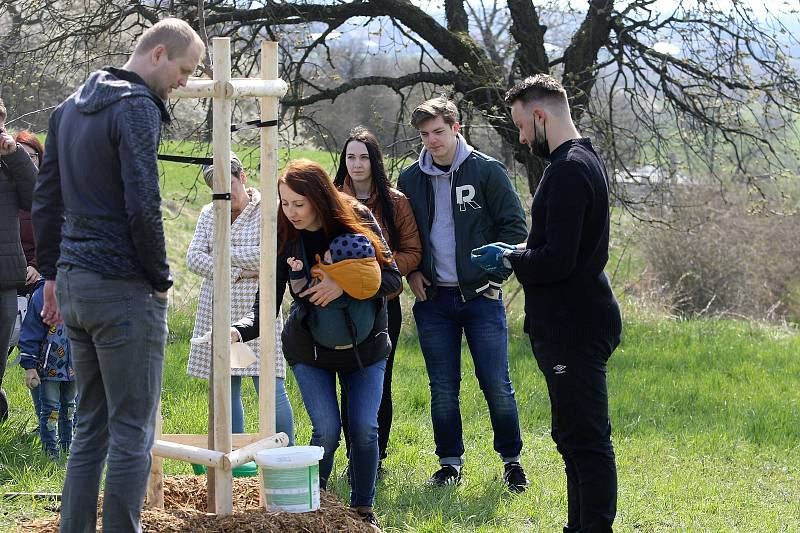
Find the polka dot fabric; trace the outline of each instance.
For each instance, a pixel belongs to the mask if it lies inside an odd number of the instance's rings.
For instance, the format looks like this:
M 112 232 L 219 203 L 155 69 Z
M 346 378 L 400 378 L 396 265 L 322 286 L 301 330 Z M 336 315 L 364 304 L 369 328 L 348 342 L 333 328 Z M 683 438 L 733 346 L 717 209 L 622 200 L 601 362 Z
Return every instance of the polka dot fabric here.
M 348 234 L 340 235 L 332 240 L 330 245 L 331 257 L 334 263 L 344 260 L 351 259 L 355 259 L 372 258 L 376 256 L 374 248 L 365 235 L 361 234 Z

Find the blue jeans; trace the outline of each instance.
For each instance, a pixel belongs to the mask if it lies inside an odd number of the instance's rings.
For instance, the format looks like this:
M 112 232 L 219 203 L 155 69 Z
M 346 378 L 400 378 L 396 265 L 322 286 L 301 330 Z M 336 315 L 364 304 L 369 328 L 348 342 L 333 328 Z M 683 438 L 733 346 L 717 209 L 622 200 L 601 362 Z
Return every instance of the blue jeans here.
M 30 390 L 35 415 L 35 419 L 37 423 L 37 428 L 40 427 L 41 407 L 41 402 L 40 395 L 41 387 L 36 387 Z M 66 428 L 68 412 L 65 406 L 61 406 L 59 418 L 58 427 L 59 435 L 66 435 Z M 77 422 L 77 414 L 74 406 L 73 406 L 70 423 L 72 428 L 72 432 L 74 433 Z M 76 395 L 75 401 L 76 405 L 78 400 Z
M 386 360 L 383 359 L 364 368 L 347 373 L 339 373 L 339 380 L 348 397 L 348 415 L 351 447 L 350 451 L 351 485 L 351 507 L 371 507 L 375 497 L 375 485 L 379 457 L 378 440 L 378 412 L 381 401 Z M 325 489 L 333 466 L 334 454 L 339 444 L 341 427 L 335 372 L 297 362 L 292 368 L 306 408 L 312 423 L 311 445 L 323 446 L 324 455 L 319 468 L 321 488 Z
M 79 421 L 68 461 L 61 506 L 61 533 L 92 533 L 96 530 L 98 493 L 103 469 L 106 465 L 103 505 L 103 530 L 111 532 L 141 532 L 140 515 L 151 463 L 150 453 L 154 440 L 156 414 L 161 391 L 163 362 L 167 333 L 167 301 L 156 297 L 147 281 L 132 279 L 107 279 L 97 273 L 74 267 L 61 267 L 57 275 L 57 298 L 71 344 L 79 398 L 78 411 Z
M 286 433 L 289 438 L 289 446 L 294 446 L 294 433 L 293 414 L 292 407 L 285 388 L 285 379 L 276 377 L 275 393 L 276 425 L 276 431 Z M 244 433 L 244 416 L 241 391 L 242 376 L 231 376 L 231 394 L 232 416 L 232 433 Z M 257 395 L 259 391 L 259 376 L 252 377 Z
M 509 374 L 507 324 L 502 299 L 495 300 L 480 296 L 463 303 L 458 288 L 438 287 L 434 299 L 415 302 L 413 309 L 421 348 L 429 377 L 431 394 L 431 415 L 437 454 L 440 464 L 462 465 L 464 449 L 459 401 L 461 374 L 461 349 L 462 331 L 466 338 L 474 364 L 477 379 L 488 405 L 494 436 L 494 448 L 504 461 L 519 461 L 522 445 L 517 406 Z
M 65 453 L 69 451 L 72 440 L 73 422 L 76 403 L 77 386 L 75 381 L 44 381 L 37 387 L 39 391 L 40 407 L 39 420 L 40 438 L 45 452 L 52 457 L 58 457 L 59 449 Z

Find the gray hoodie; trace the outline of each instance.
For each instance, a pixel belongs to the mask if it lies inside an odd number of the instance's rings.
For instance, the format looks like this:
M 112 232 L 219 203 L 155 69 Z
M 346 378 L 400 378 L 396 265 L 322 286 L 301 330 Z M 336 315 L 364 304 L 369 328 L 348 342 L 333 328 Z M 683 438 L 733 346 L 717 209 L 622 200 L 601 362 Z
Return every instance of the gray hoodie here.
M 165 292 L 172 284 L 165 249 L 158 177 L 157 157 L 161 123 L 170 119 L 164 103 L 136 73 L 109 67 L 91 74 L 85 83 L 56 109 L 50 119 L 44 159 L 36 185 L 32 214 L 40 270 L 45 279 L 55 279 L 56 264 L 77 266 L 113 278 L 146 280 L 156 290 Z
M 435 166 L 432 156 L 426 148 L 422 149 L 419 156 L 419 168 L 430 178 L 434 194 L 434 217 L 431 229 L 431 251 L 434 262 L 437 280 L 437 284 L 443 286 L 458 286 L 458 277 L 456 265 L 455 230 L 452 207 L 452 199 L 451 190 L 452 182 L 451 177 L 474 150 L 459 133 L 457 137 L 458 144 L 454 158 L 449 170 L 445 171 Z

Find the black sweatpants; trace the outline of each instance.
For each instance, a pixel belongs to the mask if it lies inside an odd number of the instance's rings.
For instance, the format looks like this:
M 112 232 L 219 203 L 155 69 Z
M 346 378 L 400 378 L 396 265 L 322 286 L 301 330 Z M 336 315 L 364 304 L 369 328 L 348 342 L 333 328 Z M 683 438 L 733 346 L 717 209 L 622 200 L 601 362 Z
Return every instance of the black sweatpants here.
M 551 405 L 551 435 L 564 461 L 567 480 L 568 522 L 563 531 L 587 533 L 610 532 L 616 515 L 617 476 L 608 409 L 608 396 L 606 378 L 606 363 L 619 341 L 599 340 L 573 344 L 531 339 L 533 351 L 540 369 L 545 376 Z
M 392 395 L 392 372 L 395 353 L 402 323 L 402 313 L 399 296 L 387 301 L 388 325 L 388 332 L 391 343 L 391 350 L 388 357 L 384 377 L 383 394 L 378 413 L 378 431 L 379 459 L 385 459 L 387 455 L 387 449 L 393 416 Z M 348 457 L 349 457 L 350 441 L 349 437 L 347 411 L 347 399 L 343 388 L 341 394 L 341 410 L 342 425 Z

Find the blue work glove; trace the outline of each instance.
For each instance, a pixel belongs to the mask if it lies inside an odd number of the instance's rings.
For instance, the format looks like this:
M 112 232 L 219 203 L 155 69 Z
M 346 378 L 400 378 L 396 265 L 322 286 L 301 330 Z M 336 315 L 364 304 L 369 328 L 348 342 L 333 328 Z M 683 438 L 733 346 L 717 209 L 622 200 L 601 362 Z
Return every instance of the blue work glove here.
M 493 243 L 471 250 L 470 261 L 490 273 L 499 273 L 502 271 L 508 271 L 504 265 L 502 260 L 503 254 L 506 250 L 514 250 L 513 246 L 503 243 Z

